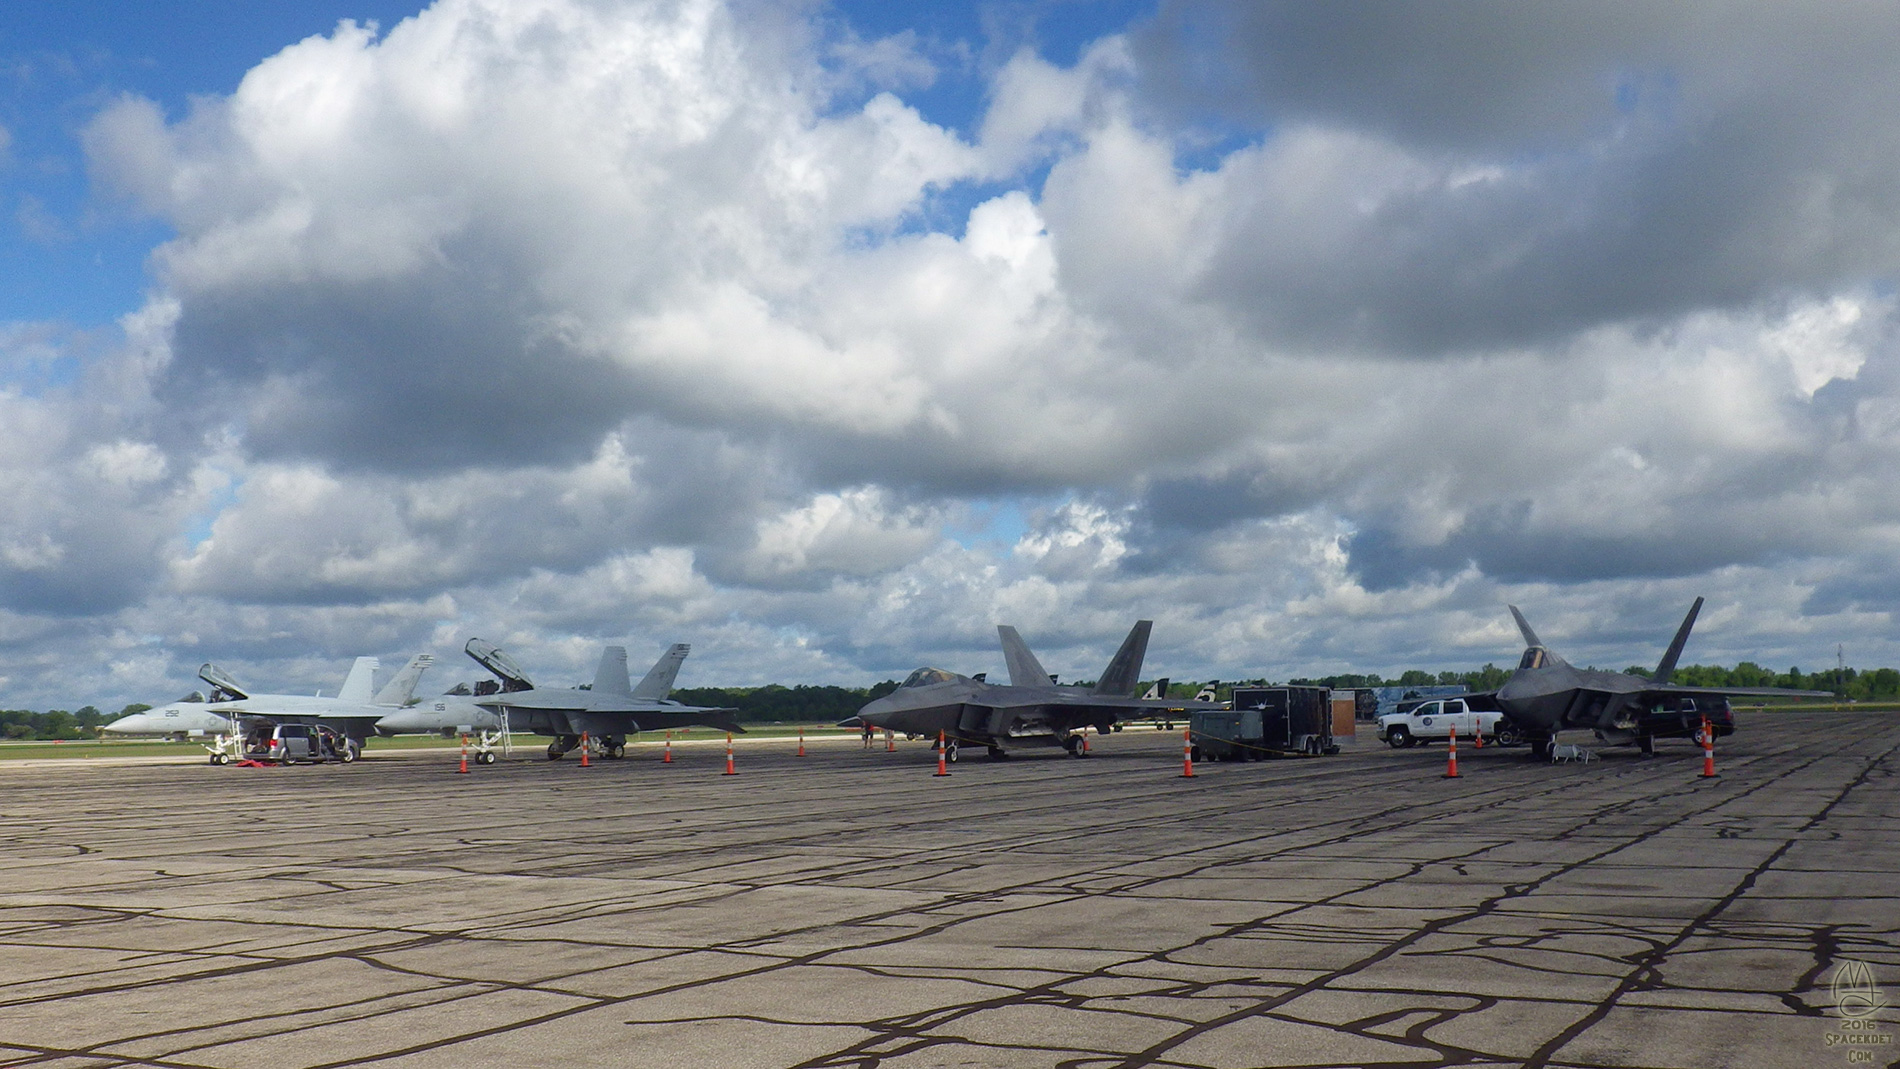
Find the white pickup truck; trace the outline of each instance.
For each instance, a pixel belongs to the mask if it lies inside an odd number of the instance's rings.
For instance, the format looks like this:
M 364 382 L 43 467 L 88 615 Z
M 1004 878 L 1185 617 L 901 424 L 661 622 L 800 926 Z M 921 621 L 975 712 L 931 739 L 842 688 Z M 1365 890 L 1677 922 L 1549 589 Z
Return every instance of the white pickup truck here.
M 1470 740 L 1480 730 L 1487 740 L 1507 745 L 1520 741 L 1514 726 L 1498 711 L 1474 711 L 1460 698 L 1425 701 L 1405 712 L 1389 713 L 1378 718 L 1378 736 L 1395 749 L 1446 739 L 1454 727 L 1462 739 Z

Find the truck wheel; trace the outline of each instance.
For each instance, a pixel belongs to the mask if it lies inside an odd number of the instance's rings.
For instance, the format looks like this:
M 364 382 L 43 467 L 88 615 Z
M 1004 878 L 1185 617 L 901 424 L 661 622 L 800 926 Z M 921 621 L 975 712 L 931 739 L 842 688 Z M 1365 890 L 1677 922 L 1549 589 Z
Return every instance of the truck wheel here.
M 1402 726 L 1395 726 L 1389 730 L 1387 741 L 1390 747 L 1394 749 L 1404 748 L 1413 745 L 1415 741 L 1408 730 Z

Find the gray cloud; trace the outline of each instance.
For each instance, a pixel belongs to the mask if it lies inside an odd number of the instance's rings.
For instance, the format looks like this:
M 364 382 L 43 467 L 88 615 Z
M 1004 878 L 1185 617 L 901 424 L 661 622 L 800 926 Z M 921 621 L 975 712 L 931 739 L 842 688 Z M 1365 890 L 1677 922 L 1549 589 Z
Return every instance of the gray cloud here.
M 1591 325 L 1723 308 L 1892 277 L 1900 258 L 1900 196 L 1883 177 L 1900 165 L 1900 140 L 1891 124 L 1868 120 L 1900 87 L 1892 56 L 1900 33 L 1881 4 L 1463 5 L 1458 6 L 1171 3 L 1134 41 L 1150 99 L 1176 116 L 1218 116 L 1244 130 L 1271 130 L 1260 150 L 1222 162 L 1258 192 L 1234 210 L 1198 291 L 1245 313 L 1266 336 L 1309 347 L 1364 346 L 1410 353 L 1547 342 Z

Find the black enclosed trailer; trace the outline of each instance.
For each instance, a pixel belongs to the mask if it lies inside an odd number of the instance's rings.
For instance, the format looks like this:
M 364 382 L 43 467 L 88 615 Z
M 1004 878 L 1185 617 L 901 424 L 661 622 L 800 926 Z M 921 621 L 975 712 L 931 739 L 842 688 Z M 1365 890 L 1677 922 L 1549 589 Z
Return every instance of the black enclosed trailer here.
M 1231 710 L 1193 712 L 1189 717 L 1197 759 L 1243 760 L 1298 753 L 1317 755 L 1339 752 L 1332 735 L 1331 688 L 1311 686 L 1235 688 Z

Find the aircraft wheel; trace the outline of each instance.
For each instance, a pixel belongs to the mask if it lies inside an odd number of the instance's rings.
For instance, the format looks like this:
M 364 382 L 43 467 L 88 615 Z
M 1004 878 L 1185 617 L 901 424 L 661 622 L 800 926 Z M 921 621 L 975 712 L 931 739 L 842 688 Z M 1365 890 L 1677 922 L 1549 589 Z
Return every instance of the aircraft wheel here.
M 547 758 L 550 760 L 560 760 L 564 755 L 565 751 L 559 748 L 558 742 L 549 744 L 547 751 Z
M 987 748 L 987 757 L 991 760 L 1006 760 L 1009 756 L 1008 752 L 1000 747 L 992 745 Z
M 1190 746 L 1190 759 L 1195 762 L 1203 762 L 1205 758 L 1201 747 L 1197 745 Z
M 339 758 L 343 763 L 349 763 L 353 762 L 357 759 L 358 755 L 355 745 L 346 744 L 340 749 Z
M 496 760 L 496 755 L 491 752 L 482 752 L 477 754 L 476 759 L 479 764 L 493 764 Z
M 210 754 L 209 763 L 213 765 L 223 765 L 227 763 L 228 759 L 227 755 L 220 753 Z
M 1549 763 L 1553 759 L 1555 743 L 1555 738 L 1551 736 L 1529 736 L 1530 756 L 1533 760 Z
M 616 744 L 608 748 L 604 755 L 612 759 L 618 760 L 624 758 L 625 750 L 623 745 Z
M 1389 746 L 1395 750 L 1413 745 L 1415 741 L 1407 729 L 1401 726 L 1395 726 L 1390 730 L 1387 740 Z
M 1501 721 L 1497 726 L 1494 737 L 1494 744 L 1502 746 L 1515 746 L 1524 740 L 1515 727 Z

